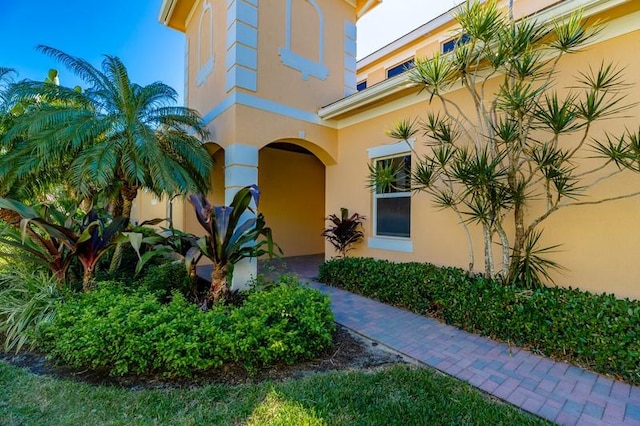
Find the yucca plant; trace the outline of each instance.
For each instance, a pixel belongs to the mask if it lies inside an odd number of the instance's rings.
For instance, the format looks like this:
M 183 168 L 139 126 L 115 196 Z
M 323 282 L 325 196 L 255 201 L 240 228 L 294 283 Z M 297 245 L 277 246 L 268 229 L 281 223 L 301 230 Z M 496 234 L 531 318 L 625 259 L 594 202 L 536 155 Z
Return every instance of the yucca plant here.
M 282 253 L 278 246 L 273 242 L 271 229 L 267 226 L 263 215 L 250 206 L 252 200 L 258 208 L 260 192 L 256 184 L 242 188 L 237 192 L 229 206 L 212 206 L 203 195 L 192 195 L 189 199 L 195 210 L 197 220 L 206 231 L 206 235 L 197 241 L 197 251 L 190 251 L 186 258 L 188 263 L 192 257 L 202 254 L 213 262 L 210 291 L 207 296 L 207 301 L 214 304 L 226 298 L 229 292 L 228 281 L 231 277 L 233 265 L 245 258 L 254 258 L 266 255 L 273 257 L 276 251 Z
M 539 246 L 540 239 L 542 235 L 542 231 L 538 230 L 534 230 L 526 237 L 524 248 L 521 253 L 519 258 L 511 258 L 511 270 L 508 279 L 508 284 L 513 284 L 530 289 L 534 289 L 544 285 L 545 282 L 554 283 L 550 273 L 553 270 L 561 270 L 565 269 L 561 265 L 546 256 L 555 252 L 559 245 L 544 247 Z
M 354 213 L 350 217 L 348 208 L 341 208 L 341 213 L 340 217 L 334 214 L 330 215 L 325 219 L 332 224 L 322 232 L 322 236 L 334 246 L 340 257 L 345 258 L 348 251 L 352 250 L 356 244 L 364 238 L 362 223 L 366 218 L 358 213 Z
M 55 304 L 63 299 L 63 292 L 58 286 L 56 278 L 40 270 L 33 270 L 27 271 L 20 268 L 14 268 L 9 271 L 0 271 L 0 335 L 4 337 L 3 347 L 5 351 L 13 351 L 18 352 L 24 347 L 32 347 L 34 343 L 33 338 L 39 325 L 52 319 L 54 312 Z

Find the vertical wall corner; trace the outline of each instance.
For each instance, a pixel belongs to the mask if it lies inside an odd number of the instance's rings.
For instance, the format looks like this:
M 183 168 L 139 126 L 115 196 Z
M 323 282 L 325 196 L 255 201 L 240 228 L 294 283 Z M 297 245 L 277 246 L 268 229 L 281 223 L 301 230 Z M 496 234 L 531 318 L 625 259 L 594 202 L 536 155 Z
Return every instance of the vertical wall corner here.
M 346 20 L 344 26 L 344 93 L 346 97 L 356 92 L 356 75 L 357 63 L 356 59 L 357 51 L 357 30 L 355 22 L 353 22 Z
M 225 86 L 227 93 L 235 88 L 240 88 L 252 91 L 257 91 L 257 80 L 258 58 L 257 50 L 258 44 L 258 0 L 227 0 L 227 11 L 226 70 L 226 81 Z

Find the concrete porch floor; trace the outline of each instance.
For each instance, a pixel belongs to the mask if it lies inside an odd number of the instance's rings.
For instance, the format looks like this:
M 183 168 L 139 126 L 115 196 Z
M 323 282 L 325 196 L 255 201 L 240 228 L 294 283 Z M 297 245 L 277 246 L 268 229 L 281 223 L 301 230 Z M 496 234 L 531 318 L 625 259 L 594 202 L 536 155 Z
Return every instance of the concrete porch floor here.
M 267 278 L 274 279 L 281 275 L 286 273 L 294 275 L 301 279 L 308 280 L 315 279 L 318 275 L 318 268 L 324 261 L 325 257 L 324 253 L 300 256 L 285 257 L 277 259 L 266 259 L 258 261 L 258 274 L 262 274 Z M 212 265 L 202 265 L 197 267 L 197 272 L 200 277 L 209 280 L 212 272 Z

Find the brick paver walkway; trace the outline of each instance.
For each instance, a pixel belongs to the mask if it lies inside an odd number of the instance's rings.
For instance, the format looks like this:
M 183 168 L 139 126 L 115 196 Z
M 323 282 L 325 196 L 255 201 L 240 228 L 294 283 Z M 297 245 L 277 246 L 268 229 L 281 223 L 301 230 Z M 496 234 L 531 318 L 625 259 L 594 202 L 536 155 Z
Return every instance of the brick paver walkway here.
M 418 361 L 471 384 L 488 393 L 546 419 L 565 425 L 640 425 L 640 387 L 629 385 L 562 362 L 556 362 L 527 351 L 459 330 L 455 327 L 365 298 L 346 291 L 311 282 L 311 286 L 330 296 L 336 321 L 360 334 L 391 348 Z

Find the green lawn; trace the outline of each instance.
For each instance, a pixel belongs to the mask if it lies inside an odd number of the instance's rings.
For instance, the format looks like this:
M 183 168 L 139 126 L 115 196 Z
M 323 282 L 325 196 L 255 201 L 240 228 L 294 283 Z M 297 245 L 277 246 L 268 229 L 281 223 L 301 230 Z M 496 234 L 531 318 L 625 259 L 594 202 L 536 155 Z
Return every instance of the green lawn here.
M 511 407 L 493 402 L 470 386 L 428 370 L 402 366 L 394 367 L 371 374 L 359 372 L 338 372 L 314 375 L 300 380 L 237 386 L 210 385 L 188 389 L 129 390 L 112 387 L 98 387 L 83 383 L 36 376 L 0 361 L 0 424 L 5 425 L 225 425 L 247 424 L 252 425 L 394 425 L 506 424 L 529 425 L 546 423 Z

